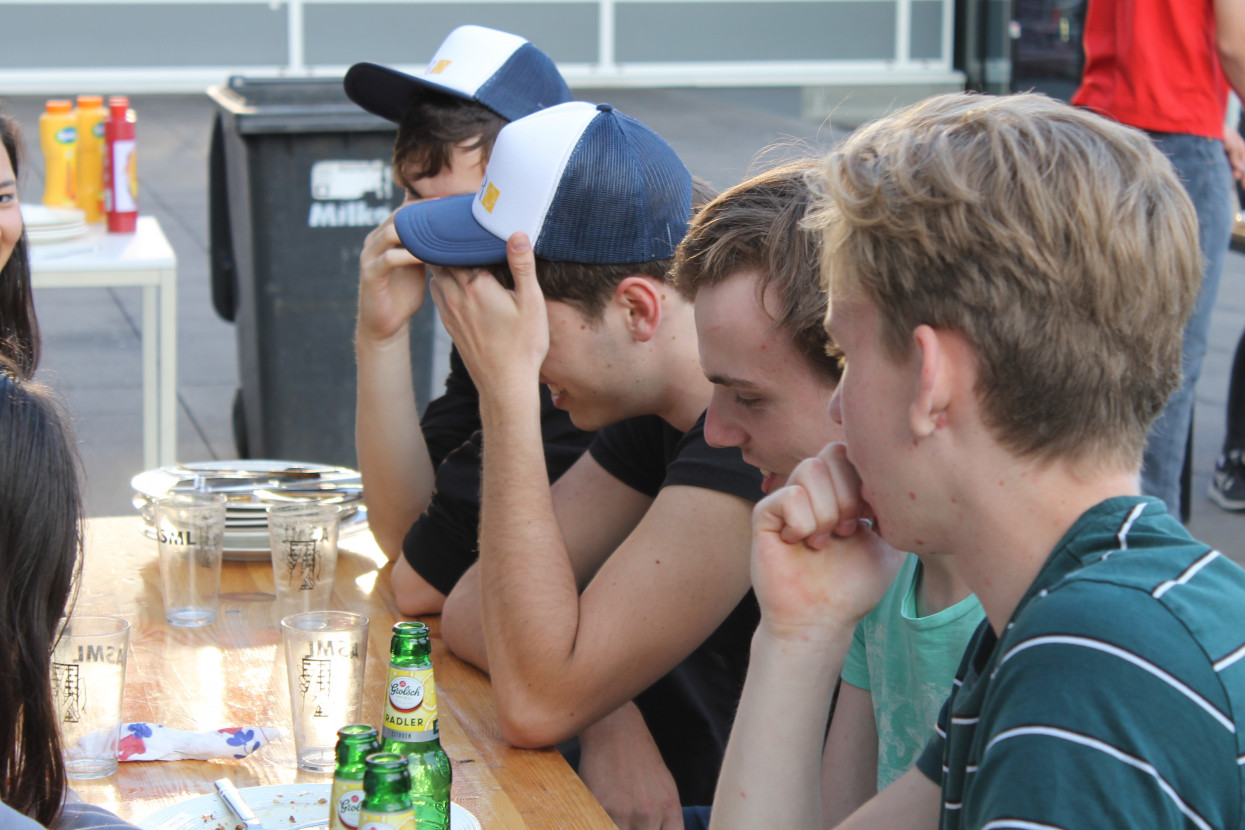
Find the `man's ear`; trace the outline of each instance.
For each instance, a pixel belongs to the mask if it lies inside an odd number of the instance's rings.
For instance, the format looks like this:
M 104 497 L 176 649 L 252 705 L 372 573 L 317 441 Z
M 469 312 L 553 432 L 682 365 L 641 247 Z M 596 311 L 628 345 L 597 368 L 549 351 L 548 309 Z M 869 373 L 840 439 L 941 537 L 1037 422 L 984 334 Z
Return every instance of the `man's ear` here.
M 916 394 L 909 411 L 910 426 L 914 434 L 920 438 L 929 437 L 938 428 L 946 424 L 946 417 L 952 394 L 954 369 L 952 356 L 938 331 L 928 325 L 917 326 L 913 333 L 913 343 L 915 350 L 913 365 L 918 374 Z
M 612 301 L 624 315 L 624 323 L 634 339 L 638 342 L 648 342 L 656 333 L 662 318 L 662 300 L 663 288 L 650 278 L 638 275 L 625 277 L 617 287 Z

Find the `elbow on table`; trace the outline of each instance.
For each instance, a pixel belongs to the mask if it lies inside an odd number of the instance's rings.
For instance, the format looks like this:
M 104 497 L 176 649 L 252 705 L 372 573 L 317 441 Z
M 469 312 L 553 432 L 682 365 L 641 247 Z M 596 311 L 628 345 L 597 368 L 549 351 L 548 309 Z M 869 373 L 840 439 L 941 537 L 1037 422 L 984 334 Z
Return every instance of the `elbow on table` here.
M 369 528 L 378 547 L 390 562 L 398 562 L 403 560 L 402 544 L 405 537 L 405 530 L 401 529 L 396 523 L 386 521 L 380 509 L 369 509 Z
M 441 613 L 446 599 L 445 595 L 422 578 L 403 557 L 399 555 L 390 572 L 390 584 L 398 610 L 405 616 L 417 616 Z
M 393 587 L 395 600 L 398 610 L 405 616 L 409 617 L 441 614 L 444 603 L 444 596 L 432 589 L 422 592 L 402 592 L 395 583 Z
M 553 746 L 576 735 L 580 730 L 572 714 L 554 712 L 528 695 L 520 695 L 518 700 L 495 690 L 495 695 L 499 726 L 503 739 L 510 745 L 518 748 L 533 749 Z

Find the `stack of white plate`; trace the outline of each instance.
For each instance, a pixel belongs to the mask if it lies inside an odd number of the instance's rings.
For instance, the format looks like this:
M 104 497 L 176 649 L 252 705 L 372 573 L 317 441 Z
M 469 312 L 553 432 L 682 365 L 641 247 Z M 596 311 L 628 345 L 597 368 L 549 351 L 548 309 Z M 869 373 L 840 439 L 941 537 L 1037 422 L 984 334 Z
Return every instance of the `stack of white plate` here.
M 58 242 L 75 238 L 85 233 L 87 229 L 84 211 L 76 208 L 51 207 L 43 205 L 22 203 L 21 208 L 22 216 L 27 236 L 31 244 L 40 244 Z
M 173 465 L 143 472 L 130 480 L 134 491 L 133 503 L 145 519 L 144 534 L 154 539 L 153 499 L 173 493 L 191 491 L 223 492 L 227 495 L 224 558 L 232 560 L 261 560 L 271 556 L 267 522 L 267 508 L 274 503 L 317 501 L 342 505 L 340 537 L 345 537 L 368 527 L 359 472 L 348 468 L 310 463 L 273 460 L 250 459 L 245 460 L 200 462 Z

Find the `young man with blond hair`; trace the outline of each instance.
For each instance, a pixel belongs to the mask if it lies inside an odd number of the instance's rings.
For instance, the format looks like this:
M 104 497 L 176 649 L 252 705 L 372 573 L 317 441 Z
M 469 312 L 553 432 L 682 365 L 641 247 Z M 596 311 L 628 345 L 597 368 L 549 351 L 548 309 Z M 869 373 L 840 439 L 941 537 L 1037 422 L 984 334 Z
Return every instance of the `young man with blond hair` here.
M 766 493 L 778 489 L 801 460 L 842 439 L 842 427 L 829 418 L 826 406 L 842 375 L 841 353 L 823 326 L 828 298 L 820 286 L 820 234 L 801 225 L 814 198 L 808 179 L 821 168 L 820 161 L 787 162 L 727 190 L 697 214 L 678 250 L 674 271 L 676 287 L 694 303 L 701 364 L 715 388 L 705 425 L 706 440 L 717 446 L 740 446 L 745 460 L 763 470 Z M 957 574 L 952 557 L 910 555 L 882 601 L 857 625 L 823 751 L 821 797 L 827 822 L 843 818 L 912 766 L 934 723 L 967 642 L 983 616 L 980 604 Z
M 1039 96 L 938 96 L 862 128 L 828 158 L 821 186 L 830 306 L 827 329 L 845 353 L 845 373 L 830 406 L 847 439 L 805 462 L 754 513 L 753 575 L 762 610 L 748 677 L 715 800 L 714 825 L 818 826 L 816 785 L 826 706 L 856 622 L 886 589 L 899 562 L 893 548 L 956 558 L 960 570 L 988 615 L 968 647 L 937 728 L 916 766 L 845 821 L 842 827 L 1237 827 L 1242 821 L 1241 727 L 1245 726 L 1245 634 L 1236 622 L 1245 603 L 1245 571 L 1189 536 L 1159 500 L 1139 495 L 1139 468 L 1148 427 L 1180 379 L 1181 330 L 1197 296 L 1200 271 L 1195 214 L 1170 165 L 1142 133 Z

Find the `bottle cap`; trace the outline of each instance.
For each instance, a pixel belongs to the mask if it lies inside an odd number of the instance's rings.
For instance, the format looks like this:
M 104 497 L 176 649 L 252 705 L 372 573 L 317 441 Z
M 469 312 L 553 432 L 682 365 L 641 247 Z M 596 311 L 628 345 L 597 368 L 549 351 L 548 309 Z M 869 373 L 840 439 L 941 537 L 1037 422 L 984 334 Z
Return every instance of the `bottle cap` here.
M 110 96 L 109 101 L 110 107 L 121 106 L 129 107 L 129 101 L 128 96 L 120 95 Z
M 62 114 L 71 112 L 74 104 L 68 100 L 54 99 L 56 100 L 48 100 L 46 104 L 46 112 L 54 114 Z
M 103 106 L 103 97 L 100 95 L 79 95 L 77 98 L 77 104 L 79 108 L 96 108 Z

